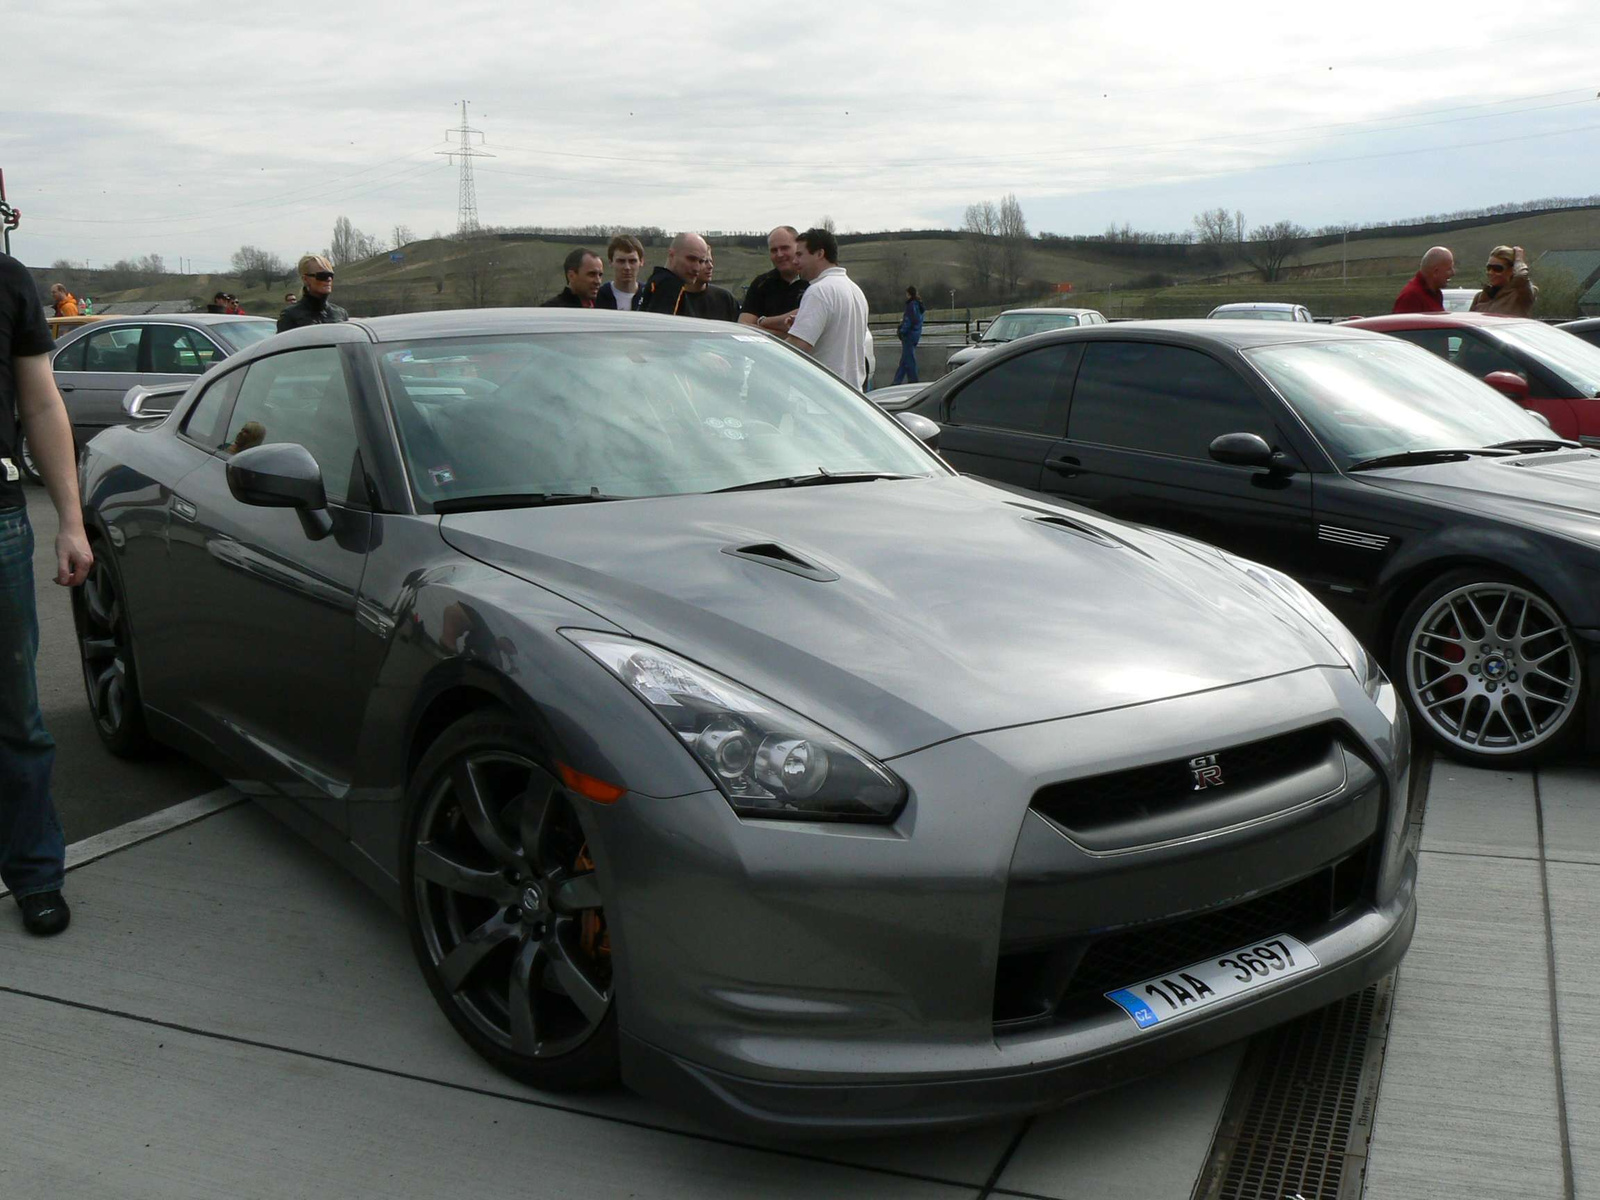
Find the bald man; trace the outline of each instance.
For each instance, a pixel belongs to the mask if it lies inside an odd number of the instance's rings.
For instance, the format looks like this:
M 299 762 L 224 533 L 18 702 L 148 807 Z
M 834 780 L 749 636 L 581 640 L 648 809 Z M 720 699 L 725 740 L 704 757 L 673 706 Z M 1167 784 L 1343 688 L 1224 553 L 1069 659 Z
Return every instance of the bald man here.
M 675 236 L 669 247 L 666 264 L 656 268 L 645 285 L 640 311 L 738 322 L 738 301 L 727 290 L 710 285 L 713 267 L 711 250 L 703 237 L 690 231 Z
M 1394 313 L 1446 312 L 1441 291 L 1454 274 L 1455 266 L 1453 254 L 1448 248 L 1437 246 L 1431 248 L 1423 255 L 1418 272 L 1399 293 L 1392 309 Z

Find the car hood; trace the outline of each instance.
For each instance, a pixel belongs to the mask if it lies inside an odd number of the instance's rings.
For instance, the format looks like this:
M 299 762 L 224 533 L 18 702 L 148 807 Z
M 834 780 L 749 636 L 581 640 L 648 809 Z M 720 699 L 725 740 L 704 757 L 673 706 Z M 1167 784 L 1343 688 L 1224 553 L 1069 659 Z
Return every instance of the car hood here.
M 1351 476 L 1380 489 L 1412 495 L 1491 517 L 1509 519 L 1547 529 L 1558 526 L 1591 542 L 1600 542 L 1600 452 L 1583 448 L 1506 457 L 1480 457 L 1458 461 L 1379 469 Z
M 440 519 L 443 538 L 461 552 L 558 593 L 641 639 L 672 649 L 794 708 L 882 758 L 904 753 L 950 737 L 1222 688 L 1319 664 L 1343 665 L 1335 650 L 1308 624 L 1209 548 L 957 476 L 448 515 Z

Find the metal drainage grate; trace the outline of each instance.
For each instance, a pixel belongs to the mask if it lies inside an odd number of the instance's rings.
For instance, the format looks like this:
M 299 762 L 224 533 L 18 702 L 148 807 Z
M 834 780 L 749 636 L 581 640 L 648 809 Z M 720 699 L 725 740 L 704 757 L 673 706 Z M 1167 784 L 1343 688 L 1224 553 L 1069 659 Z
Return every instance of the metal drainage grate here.
M 1361 1195 L 1393 990 L 1393 976 L 1341 1001 L 1260 1035 L 1251 1044 L 1223 1117 L 1210 1158 L 1193 1195 L 1198 1200 L 1355 1200 Z

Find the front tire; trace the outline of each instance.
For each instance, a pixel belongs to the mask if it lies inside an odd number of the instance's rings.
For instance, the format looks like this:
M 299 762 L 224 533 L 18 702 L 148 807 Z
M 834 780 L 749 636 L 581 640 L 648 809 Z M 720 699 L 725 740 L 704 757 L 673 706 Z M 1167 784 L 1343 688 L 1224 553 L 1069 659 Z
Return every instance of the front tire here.
M 619 1066 L 611 954 L 599 880 L 573 800 L 550 772 L 548 758 L 525 728 L 500 711 L 468 715 L 446 730 L 426 752 L 409 782 L 403 838 L 402 897 L 412 945 L 427 984 L 447 1017 L 471 1047 L 498 1069 L 537 1088 L 565 1092 L 615 1083 Z
M 88 702 L 100 740 L 115 755 L 129 760 L 147 756 L 152 744 L 146 728 L 134 662 L 132 639 L 120 577 L 103 540 L 91 542 L 95 562 L 82 586 L 72 590 L 72 605 Z
M 1448 754 L 1476 766 L 1496 768 L 1523 764 L 1554 751 L 1578 728 L 1585 684 L 1582 655 L 1568 624 L 1550 599 L 1528 584 L 1490 569 L 1466 569 L 1448 573 L 1418 594 L 1403 613 L 1396 632 L 1393 661 L 1407 701 L 1418 722 Z

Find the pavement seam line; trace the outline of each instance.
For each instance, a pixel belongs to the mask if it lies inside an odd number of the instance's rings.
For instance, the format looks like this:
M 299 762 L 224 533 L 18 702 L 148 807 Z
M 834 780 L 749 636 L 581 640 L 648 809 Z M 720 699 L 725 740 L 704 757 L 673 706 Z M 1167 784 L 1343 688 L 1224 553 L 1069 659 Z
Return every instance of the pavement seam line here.
M 975 1183 L 813 1154 L 592 1111 L 582 1108 L 430 1077 L 368 1063 L 195 1027 L 125 1011 L 0 984 L 0 994 L 48 1003 L 219 1042 L 268 1051 L 477 1096 L 712 1144 L 797 1160 L 971 1191 Z M 996 1171 L 1001 1170 L 1017 1144 L 1014 1140 Z
M 1540 877 L 1547 952 L 1547 985 L 1551 1026 L 1553 1060 L 1561 1149 L 1565 1200 L 1574 1200 L 1576 1190 L 1564 1077 L 1564 1067 L 1560 1029 L 1553 922 L 1550 896 L 1548 862 L 1545 855 L 1546 846 L 1540 774 L 1536 768 L 1533 775 L 1536 824 L 1538 832 Z
M 1015 1153 L 1034 1125 L 1036 1117 L 1030 1116 L 1023 1120 L 1021 1125 L 1002 1154 L 977 1196 L 977 1200 L 984 1200 L 994 1194 L 1000 1179 Z
M 245 803 L 247 798 L 228 786 L 224 786 L 73 843 L 66 847 L 64 869 L 66 873 L 182 829 Z M 0 885 L 0 899 L 11 893 Z

